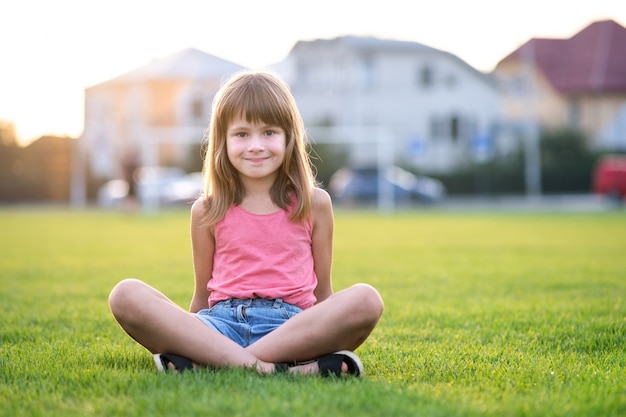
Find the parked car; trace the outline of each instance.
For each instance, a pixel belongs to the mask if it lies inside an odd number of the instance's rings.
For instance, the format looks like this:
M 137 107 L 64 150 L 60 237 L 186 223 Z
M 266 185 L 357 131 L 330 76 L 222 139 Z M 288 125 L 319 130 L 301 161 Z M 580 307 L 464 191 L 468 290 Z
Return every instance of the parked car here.
M 377 167 L 362 167 L 358 168 L 341 168 L 331 177 L 329 185 L 330 192 L 336 202 L 340 203 L 355 202 L 376 202 L 379 194 L 379 180 Z M 391 166 L 386 171 L 383 178 L 393 191 L 395 201 L 399 203 L 435 203 L 440 201 L 445 197 L 446 191 L 441 181 L 430 177 L 417 175 L 396 166 Z
M 188 204 L 196 200 L 199 195 L 203 193 L 203 174 L 200 172 L 193 172 L 166 184 L 162 190 L 162 201 L 166 204 Z
M 600 159 L 597 164 L 594 172 L 593 183 L 593 189 L 594 193 L 606 196 L 618 202 L 623 201 L 626 196 L 626 155 L 609 155 Z
M 138 169 L 135 175 L 137 183 L 137 195 L 141 202 L 152 200 L 156 202 L 161 206 L 168 206 L 193 202 L 202 191 L 203 178 L 201 173 L 186 174 L 184 170 L 174 167 L 143 167 Z M 114 179 L 107 182 L 98 190 L 98 205 L 105 207 L 116 207 L 126 198 L 129 189 L 128 182 L 122 179 Z

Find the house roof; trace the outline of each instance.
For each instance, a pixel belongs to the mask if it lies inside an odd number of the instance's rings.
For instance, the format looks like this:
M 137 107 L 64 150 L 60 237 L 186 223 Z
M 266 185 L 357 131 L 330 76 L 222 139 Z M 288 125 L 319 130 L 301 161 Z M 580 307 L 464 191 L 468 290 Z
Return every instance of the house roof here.
M 159 79 L 172 79 L 183 78 L 202 79 L 222 77 L 245 68 L 242 66 L 193 48 L 188 48 L 163 58 L 154 60 L 145 65 L 97 85 L 104 85 L 122 83 L 129 83 L 148 80 Z
M 378 38 L 371 36 L 360 36 L 348 35 L 329 40 L 329 42 L 335 42 L 344 44 L 354 49 L 363 50 L 377 50 L 384 49 L 388 50 L 413 51 L 436 51 L 436 49 L 417 42 Z
M 569 39 L 555 39 L 533 38 L 502 60 L 499 64 L 512 59 L 532 59 L 539 69 L 557 90 L 567 94 L 590 92 L 626 91 L 626 28 L 612 20 L 602 20 L 591 24 Z
M 292 49 L 293 52 L 301 48 L 305 45 L 310 44 L 330 45 L 334 44 L 343 46 L 349 49 L 367 54 L 368 52 L 381 51 L 390 52 L 388 51 L 423 53 L 431 53 L 446 56 L 455 61 L 482 80 L 492 86 L 495 86 L 494 81 L 491 76 L 480 71 L 470 65 L 457 56 L 451 53 L 428 46 L 419 42 L 378 38 L 373 36 L 364 36 L 347 35 L 329 39 L 318 39 L 306 41 L 298 41 Z

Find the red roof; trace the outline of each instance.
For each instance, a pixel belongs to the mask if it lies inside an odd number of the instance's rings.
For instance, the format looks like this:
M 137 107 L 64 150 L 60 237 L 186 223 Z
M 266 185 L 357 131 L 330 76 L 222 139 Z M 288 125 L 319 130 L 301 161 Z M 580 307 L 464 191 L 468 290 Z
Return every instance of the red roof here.
M 626 92 L 626 28 L 612 20 L 596 21 L 571 38 L 567 39 L 555 39 L 533 38 L 501 61 L 520 58 L 525 56 L 534 58 L 535 63 L 556 89 L 564 93 L 605 92 Z

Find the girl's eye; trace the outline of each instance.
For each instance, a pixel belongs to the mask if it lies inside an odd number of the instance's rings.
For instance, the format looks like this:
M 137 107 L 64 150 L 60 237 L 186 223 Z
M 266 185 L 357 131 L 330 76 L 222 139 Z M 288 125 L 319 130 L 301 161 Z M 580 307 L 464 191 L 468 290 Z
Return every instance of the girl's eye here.
M 241 138 L 242 138 L 247 136 L 248 135 L 244 132 L 239 132 L 234 135 Z
M 275 131 L 273 130 L 267 130 L 266 132 L 265 130 L 265 135 L 267 136 L 271 136 L 275 134 Z

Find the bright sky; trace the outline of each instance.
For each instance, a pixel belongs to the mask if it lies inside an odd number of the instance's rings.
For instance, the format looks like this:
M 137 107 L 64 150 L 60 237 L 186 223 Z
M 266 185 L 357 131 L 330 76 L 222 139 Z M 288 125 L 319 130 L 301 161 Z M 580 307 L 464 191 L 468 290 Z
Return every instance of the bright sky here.
M 622 0 L 533 0 L 518 1 L 488 0 L 446 0 L 424 1 L 388 0 L 118 0 L 3 0 L 0 6 L 0 119 L 14 122 L 19 139 L 26 142 L 45 134 L 78 136 L 82 133 L 84 89 L 186 48 L 192 47 L 248 67 L 269 66 L 284 59 L 297 41 L 346 35 L 373 35 L 383 38 L 416 41 L 454 54 L 479 70 L 490 72 L 502 58 L 532 37 L 569 38 L 595 20 L 612 19 L 626 27 L 626 2 Z

